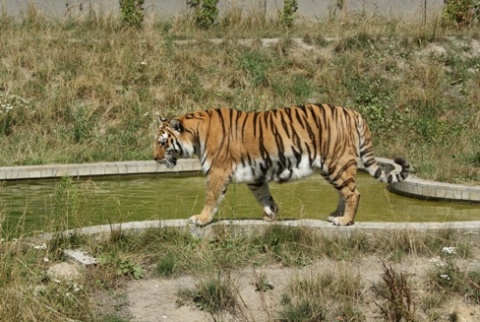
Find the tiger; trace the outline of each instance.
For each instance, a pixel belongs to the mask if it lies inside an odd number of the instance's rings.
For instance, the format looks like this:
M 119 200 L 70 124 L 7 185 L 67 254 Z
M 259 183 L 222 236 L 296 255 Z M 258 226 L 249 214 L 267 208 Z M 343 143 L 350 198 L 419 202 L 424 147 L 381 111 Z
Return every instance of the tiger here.
M 339 195 L 338 205 L 328 218 L 331 223 L 340 226 L 353 225 L 359 203 L 360 194 L 356 184 L 357 165 L 360 160 L 368 173 L 381 182 L 388 183 L 400 182 L 406 179 L 410 171 L 410 164 L 402 157 L 395 158 L 394 162 L 401 166 L 401 170 L 387 173 L 377 164 L 373 151 L 372 135 L 366 122 L 358 111 L 331 104 L 309 104 L 255 112 L 247 112 L 234 109 L 222 108 L 196 111 L 171 119 L 161 118 L 155 142 L 153 159 L 169 168 L 173 168 L 179 158 L 198 157 L 202 171 L 206 177 L 206 195 L 204 207 L 200 214 L 191 216 L 189 222 L 198 226 L 204 226 L 211 223 L 226 192 L 229 184 L 232 180 L 246 184 L 258 203 L 263 207 L 263 219 L 270 222 L 276 219 L 279 209 L 269 190 L 269 181 L 282 183 L 303 178 L 315 173 L 320 173 L 337 191 Z

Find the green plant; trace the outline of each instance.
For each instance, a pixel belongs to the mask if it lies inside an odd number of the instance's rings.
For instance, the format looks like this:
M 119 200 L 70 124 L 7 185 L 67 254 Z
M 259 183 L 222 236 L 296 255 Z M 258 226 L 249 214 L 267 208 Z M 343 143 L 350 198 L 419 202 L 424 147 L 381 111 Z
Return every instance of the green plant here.
M 122 257 L 114 254 L 108 254 L 104 255 L 100 255 L 98 258 L 98 263 L 102 266 L 109 266 L 113 268 L 117 277 L 131 277 L 135 279 L 139 279 L 143 277 L 143 270 L 141 266 L 133 262 L 127 258 Z
M 53 198 L 52 208 L 51 212 L 52 216 L 52 221 L 51 225 L 54 232 L 52 239 L 48 243 L 49 250 L 53 253 L 55 258 L 62 258 L 62 249 L 68 246 L 77 244 L 82 239 L 75 233 L 69 235 L 66 231 L 73 225 L 72 221 L 75 220 L 78 215 L 79 204 L 78 199 L 78 192 L 77 188 L 73 183 L 71 178 L 67 176 L 63 176 L 57 186 Z
M 434 269 L 429 274 L 430 282 L 434 289 L 458 293 L 467 297 L 470 296 L 473 298 L 474 302 L 478 302 L 479 291 L 478 284 L 480 282 L 478 270 L 470 272 L 461 269 L 455 264 L 454 259 L 458 255 L 459 247 L 445 246 L 442 249 L 442 255 L 435 257 L 430 260 L 434 266 Z
M 255 290 L 258 292 L 264 292 L 275 289 L 274 288 L 274 286 L 268 281 L 266 276 L 263 274 L 258 275 L 260 276 L 256 276 L 257 281 L 255 283 Z
M 283 0 L 284 4 L 283 8 L 279 13 L 280 20 L 283 25 L 288 28 L 292 27 L 296 16 L 295 16 L 298 9 L 298 4 L 296 0 Z
M 0 137 L 9 135 L 13 132 L 15 125 L 20 124 L 25 121 L 26 112 L 30 106 L 29 101 L 19 96 L 5 93 L 6 92 L 0 92 Z
M 238 58 L 237 63 L 238 67 L 245 73 L 252 86 L 269 86 L 268 70 L 275 65 L 275 60 L 271 56 L 269 52 L 262 50 L 245 50 Z
M 255 243 L 261 244 L 261 249 L 266 252 L 273 255 L 276 260 L 288 266 L 304 266 L 310 263 L 317 253 L 316 250 L 318 246 L 318 239 L 314 232 L 308 229 L 301 229 L 288 227 L 275 226 L 267 230 L 269 232 L 254 239 L 258 239 Z
M 194 12 L 194 20 L 197 26 L 203 29 L 207 29 L 213 25 L 217 19 L 218 15 L 218 10 L 217 5 L 220 0 L 190 0 L 186 2 Z
M 478 269 L 473 271 L 469 271 L 467 274 L 467 284 L 468 284 L 466 292 L 466 298 L 470 299 L 472 302 L 478 305 L 480 304 L 480 269 Z
M 222 311 L 233 311 L 237 306 L 236 294 L 233 288 L 232 281 L 223 277 L 222 278 L 218 272 L 217 276 L 199 282 L 194 289 L 181 289 L 177 294 L 178 298 L 177 305 L 183 305 L 185 301 L 191 301 L 202 310 L 204 310 L 212 314 Z
M 164 276 L 173 276 L 176 271 L 177 258 L 174 253 L 173 251 L 167 251 L 158 262 L 157 266 L 156 267 L 156 271 L 159 275 Z
M 316 303 L 313 301 L 307 299 L 303 299 L 297 302 L 292 302 L 288 296 L 283 296 L 281 302 L 282 305 L 285 306 L 279 313 L 279 321 L 292 322 L 313 322 L 326 321 L 326 312 L 327 310 L 322 303 Z
M 73 139 L 75 143 L 79 143 L 89 138 L 93 130 L 93 122 L 90 121 L 85 114 L 85 110 L 83 108 L 79 108 L 73 116 Z
M 328 308 L 331 292 L 334 288 L 335 279 L 333 274 L 327 273 L 325 274 L 308 274 L 305 276 L 292 278 L 289 282 L 287 286 L 286 292 L 281 295 L 280 303 L 283 307 L 278 313 L 280 321 L 320 321 L 327 320 Z
M 121 21 L 124 26 L 131 27 L 135 27 L 137 28 L 141 27 L 144 18 L 142 5 L 144 4 L 144 0 L 119 0 L 121 17 Z
M 459 26 L 467 26 L 477 21 L 480 16 L 480 1 L 476 0 L 444 0 L 444 5 L 442 14 L 443 22 L 448 24 L 449 23 L 453 23 Z

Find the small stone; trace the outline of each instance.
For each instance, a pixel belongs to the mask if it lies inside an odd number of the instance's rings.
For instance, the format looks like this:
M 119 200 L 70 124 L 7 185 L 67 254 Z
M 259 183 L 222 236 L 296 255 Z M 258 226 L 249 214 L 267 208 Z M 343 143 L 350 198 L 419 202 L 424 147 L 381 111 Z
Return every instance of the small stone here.
M 36 296 L 36 297 L 45 295 L 47 291 L 47 288 L 43 285 L 36 285 L 33 291 L 33 295 Z
M 63 262 L 54 265 L 50 267 L 47 271 L 47 275 L 51 277 L 54 280 L 62 280 L 71 281 L 79 278 L 80 274 L 75 265 L 74 265 L 70 263 Z
M 85 266 L 97 264 L 97 259 L 93 257 L 86 254 L 82 250 L 78 249 L 67 249 L 63 251 L 67 258 L 70 258 L 75 261 Z

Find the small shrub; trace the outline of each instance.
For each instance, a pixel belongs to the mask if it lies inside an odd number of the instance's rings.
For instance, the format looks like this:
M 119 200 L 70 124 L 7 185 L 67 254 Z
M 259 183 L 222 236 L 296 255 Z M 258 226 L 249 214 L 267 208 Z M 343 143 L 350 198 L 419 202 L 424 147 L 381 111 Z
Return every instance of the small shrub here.
M 285 27 L 290 28 L 293 24 L 296 17 L 296 13 L 298 9 L 298 4 L 296 0 L 284 0 L 284 4 L 283 8 L 279 13 L 280 20 L 281 22 Z
M 480 1 L 476 0 L 444 0 L 445 5 L 443 9 L 442 16 L 443 22 L 446 24 L 450 24 L 452 23 L 458 26 L 466 26 L 470 25 L 476 21 L 480 16 Z
M 190 0 L 186 2 L 194 12 L 194 20 L 196 25 L 202 29 L 206 29 L 210 27 L 214 24 L 217 19 L 218 15 L 218 10 L 217 5 L 220 0 Z
M 140 28 L 144 18 L 142 5 L 144 4 L 144 0 L 119 0 L 120 4 L 121 20 L 123 25 L 129 27 L 133 27 Z

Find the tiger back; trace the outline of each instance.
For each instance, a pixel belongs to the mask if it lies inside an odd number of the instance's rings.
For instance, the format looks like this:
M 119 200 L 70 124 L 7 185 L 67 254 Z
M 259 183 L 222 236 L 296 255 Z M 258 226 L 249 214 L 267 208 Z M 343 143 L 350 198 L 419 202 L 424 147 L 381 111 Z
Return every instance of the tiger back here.
M 270 193 L 268 181 L 285 182 L 302 178 L 318 172 L 336 188 L 339 194 L 338 207 L 329 215 L 329 220 L 338 225 L 346 225 L 353 224 L 360 196 L 356 186 L 357 161 L 361 161 L 368 172 L 380 181 L 390 183 L 402 181 L 409 175 L 409 165 L 403 158 L 396 158 L 395 162 L 402 166 L 400 173 L 385 173 L 375 160 L 371 135 L 367 124 L 358 112 L 338 106 L 323 104 L 304 105 L 260 112 L 244 112 L 232 109 L 224 109 L 204 110 L 186 114 L 172 120 L 164 120 L 160 126 L 156 140 L 154 159 L 173 168 L 178 158 L 187 158 L 195 155 L 199 158 L 203 171 L 207 177 L 207 193 L 204 208 L 200 214 L 191 217 L 190 221 L 200 226 L 206 225 L 211 222 L 231 180 L 246 183 L 258 202 L 263 207 L 264 219 L 270 221 L 274 219 L 278 212 L 278 207 Z

